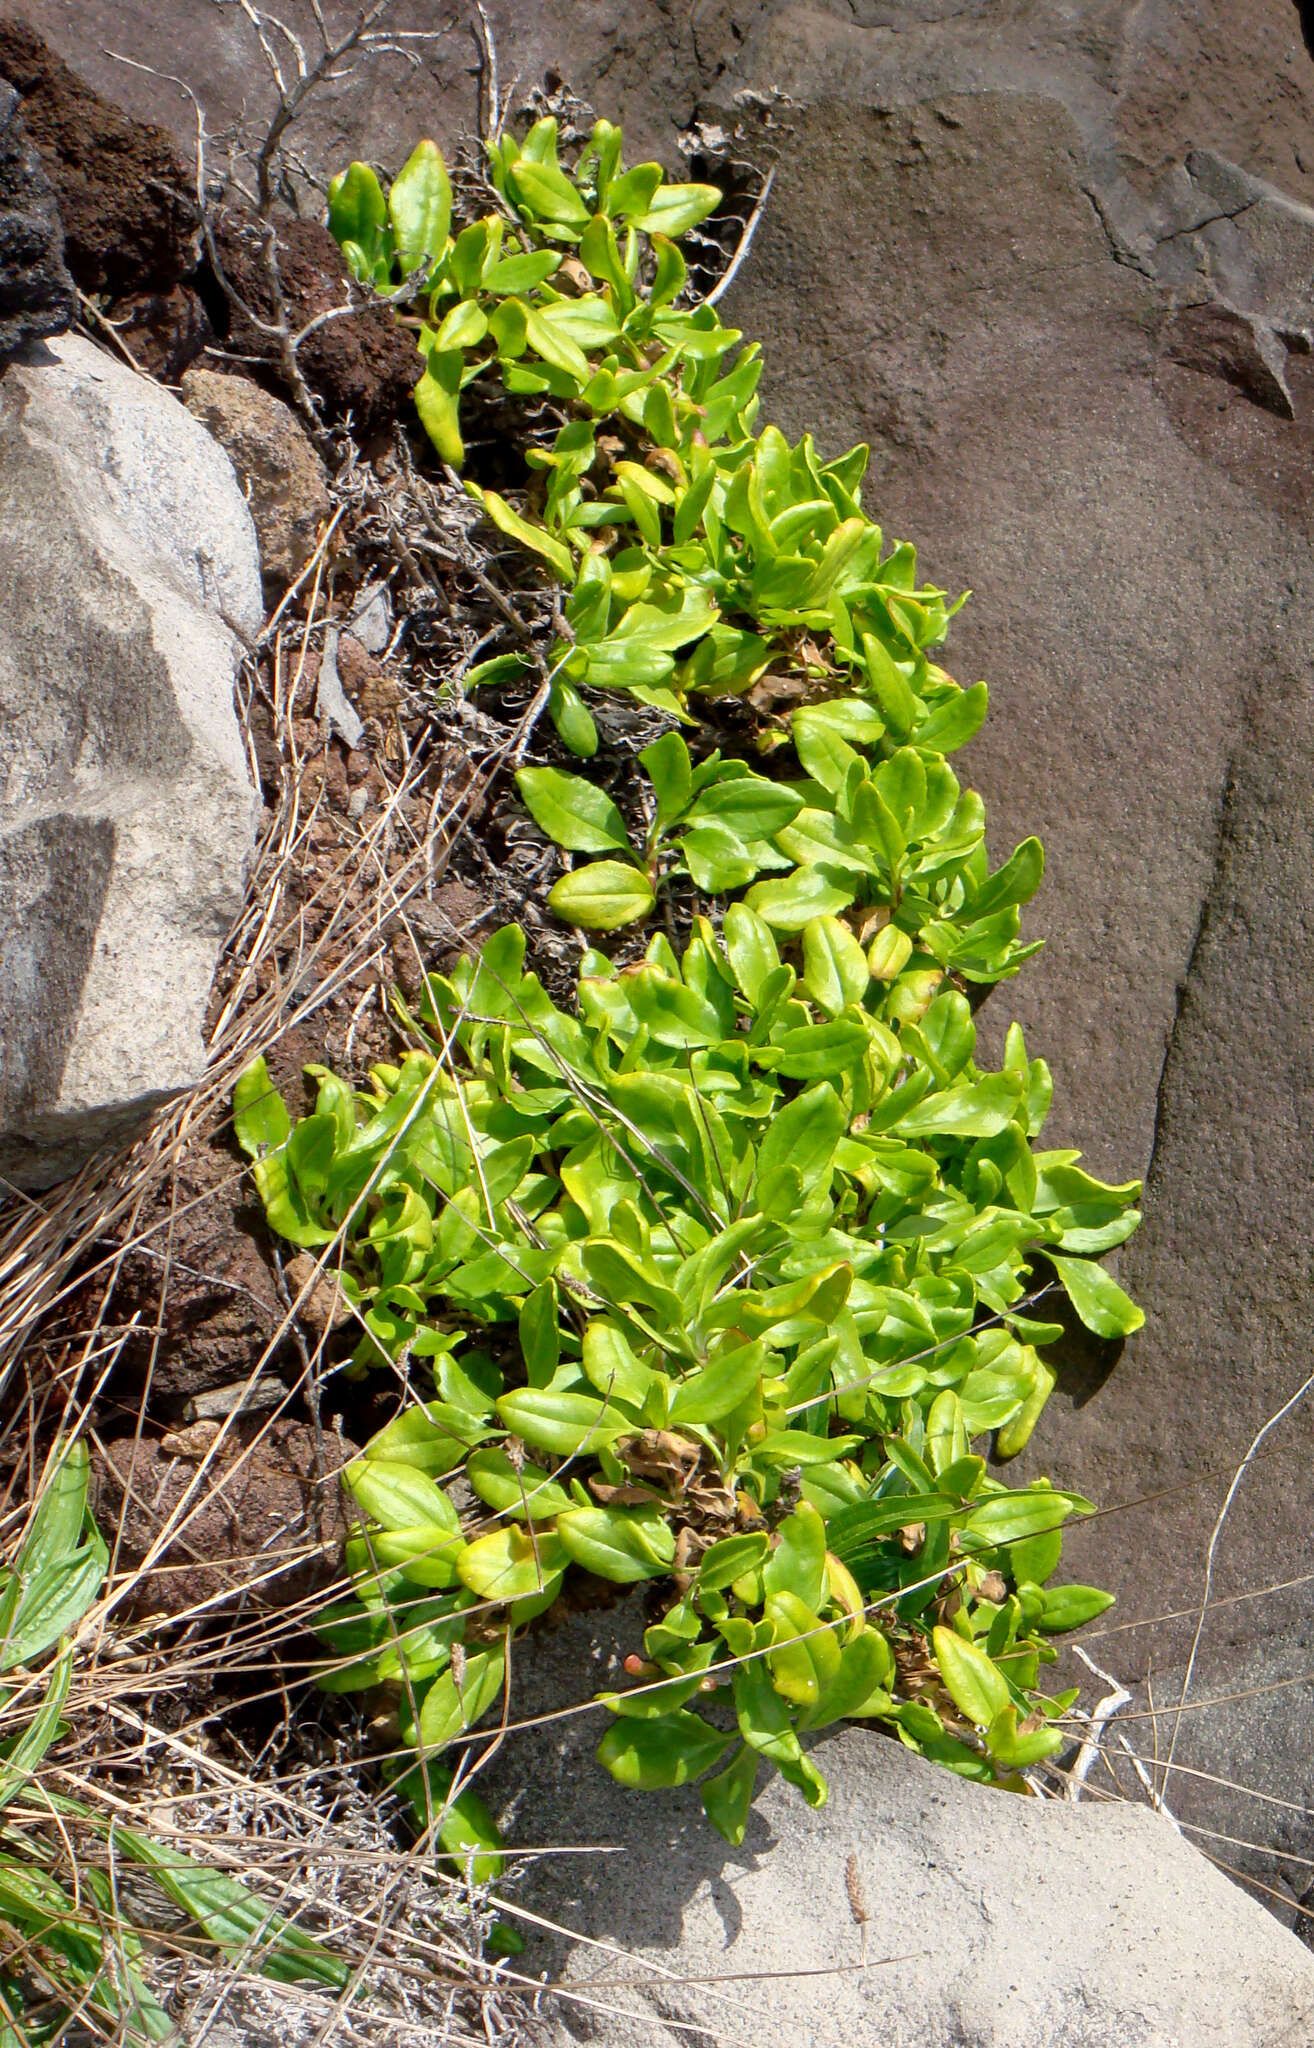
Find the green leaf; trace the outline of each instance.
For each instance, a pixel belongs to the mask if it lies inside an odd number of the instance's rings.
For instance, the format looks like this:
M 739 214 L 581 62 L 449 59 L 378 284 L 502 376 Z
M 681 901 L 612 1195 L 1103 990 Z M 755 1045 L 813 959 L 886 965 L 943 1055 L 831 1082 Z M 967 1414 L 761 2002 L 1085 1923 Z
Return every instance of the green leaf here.
M 265 1059 L 262 1054 L 246 1068 L 235 1083 L 233 1097 L 235 1134 L 242 1149 L 250 1158 L 256 1158 L 285 1144 L 291 1130 L 291 1120 L 284 1101 L 270 1079 Z
M 893 1656 L 882 1634 L 868 1627 L 852 1641 L 842 1645 L 838 1672 L 813 1707 L 804 1711 L 799 1724 L 802 1729 L 820 1728 L 840 1719 L 870 1717 L 886 1712 L 892 1703 L 890 1689 L 896 1676 Z
M 776 1544 L 764 1568 L 763 1583 L 767 1595 L 789 1591 L 810 1610 L 820 1610 L 826 1590 L 826 1531 L 821 1515 L 807 1503 L 803 1503 L 779 1524 Z
M 774 1688 L 793 1704 L 807 1708 L 815 1706 L 840 1670 L 840 1646 L 831 1626 L 822 1626 L 816 1613 L 793 1593 L 783 1589 L 768 1595 L 764 1614 L 775 1630 L 775 1642 L 767 1657 Z
M 387 220 L 387 204 L 376 173 L 367 163 L 356 161 L 330 182 L 328 220 L 330 232 L 340 245 L 350 242 L 360 249 L 371 274 L 378 255 Z
M 534 1388 L 547 1387 L 556 1372 L 560 1357 L 559 1302 L 556 1281 L 548 1279 L 532 1290 L 523 1303 L 518 1317 L 518 1333 L 529 1385 Z
M 559 1515 L 556 1529 L 567 1554 L 578 1564 L 613 1583 L 626 1584 L 661 1575 L 670 1569 L 675 1551 L 675 1537 L 661 1513 L 654 1508 L 635 1509 L 575 1507 Z
M 1114 1594 L 1098 1589 L 1075 1584 L 1069 1584 L 1046 1591 L 1042 1612 L 1037 1625 L 1044 1634 L 1059 1633 L 1083 1626 L 1115 1604 Z
M 421 1704 L 418 1721 L 418 1737 L 426 1749 L 438 1750 L 475 1723 L 502 1697 L 505 1673 L 505 1652 L 500 1646 L 466 1653 L 460 1684 L 451 1670 L 444 1673 L 433 1683 Z
M 721 201 L 719 188 L 704 184 L 668 184 L 662 183 L 645 212 L 634 217 L 632 224 L 650 235 L 662 234 L 672 239 L 677 239 L 706 218 Z
M 990 1074 L 980 1081 L 934 1092 L 908 1110 L 893 1127 L 895 1134 L 902 1138 L 934 1136 L 985 1138 L 997 1135 L 1009 1126 L 1021 1101 L 1021 1083 L 1014 1074 Z
M 804 1080 L 839 1077 L 865 1054 L 869 1042 L 867 1029 L 860 1023 L 837 1020 L 825 1024 L 800 1026 L 781 1031 L 768 1048 L 759 1048 L 756 1057 L 789 1078 Z
M 641 750 L 639 757 L 651 780 L 657 802 L 657 823 L 660 828 L 666 828 L 684 813 L 692 798 L 692 767 L 688 747 L 679 733 L 670 730 Z
M 513 196 L 521 211 L 534 218 L 578 228 L 586 227 L 590 219 L 588 210 L 576 189 L 564 172 L 553 165 L 534 163 L 523 157 L 515 164 L 510 181 Z
M 768 975 L 780 967 L 779 953 L 768 924 L 744 903 L 734 903 L 726 910 L 723 928 L 728 954 L 740 988 L 750 1001 L 756 1003 L 758 993 Z
M 793 1167 L 798 1173 L 803 1194 L 809 1194 L 828 1179 L 837 1148 L 847 1128 L 848 1114 L 838 1093 L 827 1081 L 820 1081 L 792 1100 L 770 1122 L 758 1150 L 757 1175 L 759 1188 L 770 1174 L 784 1167 Z
M 769 1355 L 765 1344 L 758 1340 L 737 1347 L 714 1363 L 693 1374 L 680 1383 L 670 1403 L 669 1420 L 672 1425 L 713 1423 L 730 1414 L 753 1392 L 768 1364 Z
M 684 1710 L 670 1715 L 651 1719 L 628 1717 L 618 1718 L 599 1744 L 598 1759 L 621 1784 L 643 1790 L 671 1788 L 691 1781 L 720 1759 L 732 1738 L 712 1728 L 696 1714 Z
M 545 560 L 562 582 L 574 582 L 573 559 L 568 548 L 553 538 L 541 527 L 518 515 L 497 492 L 469 485 L 470 492 L 481 504 L 495 526 L 506 535 Z
M 424 370 L 415 388 L 414 401 L 423 427 L 443 461 L 458 470 L 464 462 L 464 445 L 459 422 L 459 393 L 463 359 L 458 349 L 433 346 L 426 352 Z
M 1040 841 L 1033 837 L 1021 843 L 1007 862 L 991 876 L 968 901 L 962 913 L 963 920 L 975 921 L 1009 907 L 1029 901 L 1039 887 L 1044 871 L 1044 856 Z
M 1026 1491 L 1004 1492 L 988 1496 L 973 1505 L 966 1523 L 974 1535 L 993 1544 L 1007 1544 L 1016 1540 L 1044 1535 L 1059 1528 L 1072 1512 L 1093 1512 L 1091 1504 L 1078 1496 L 1036 1487 Z
M 404 275 L 408 276 L 426 262 L 441 255 L 446 244 L 451 221 L 452 197 L 451 186 L 443 156 L 435 143 L 427 139 L 420 141 L 393 183 L 387 201 L 397 251 Z
M 697 1585 L 700 1590 L 721 1590 L 764 1563 L 770 1550 L 770 1540 L 766 1532 L 750 1532 L 726 1537 L 711 1545 L 703 1555 L 698 1568 Z
M 767 925 L 779 930 L 798 931 L 814 918 L 843 910 L 853 901 L 856 890 L 820 865 L 799 867 L 794 873 L 781 879 L 758 883 L 749 892 L 746 903 Z
M 744 1745 L 730 1765 L 716 1776 L 705 1781 L 701 1789 L 703 1808 L 708 1819 L 726 1841 L 736 1848 L 742 1844 L 753 1797 L 758 1767 L 758 1755 L 751 1746 Z
M 521 796 L 538 826 L 557 844 L 574 852 L 629 851 L 629 840 L 622 817 L 613 802 L 590 781 L 547 767 L 518 769 L 516 779 Z
M 597 729 L 591 714 L 575 687 L 559 675 L 552 683 L 548 703 L 549 713 L 563 743 L 579 758 L 590 758 L 596 753 L 598 745 Z
M 986 1731 L 987 1747 L 992 1758 L 1010 1770 L 1024 1769 L 1063 1748 L 1068 1738 L 1058 1728 L 1041 1727 L 1022 1734 L 1018 1727 L 1018 1708 L 1011 1702 L 991 1720 Z
M 573 1505 L 572 1497 L 542 1469 L 530 1463 L 515 1464 L 505 1451 L 494 1447 L 485 1447 L 471 1453 L 465 1463 L 465 1476 L 476 1495 L 500 1515 L 510 1515 L 514 1520 L 548 1521 Z
M 510 1602 L 544 1592 L 558 1583 L 566 1565 L 566 1553 L 554 1533 L 548 1529 L 523 1529 L 517 1525 L 498 1529 L 463 1547 L 455 1563 L 459 1580 L 481 1599 Z
M 621 1327 L 615 1322 L 602 1318 L 592 1318 L 586 1326 L 582 1346 L 584 1371 L 591 1384 L 604 1396 L 613 1394 L 636 1407 L 641 1406 L 654 1380 L 653 1370 L 638 1359 Z
M 121 1857 L 150 1869 L 165 1892 L 220 1948 L 255 1965 L 265 1975 L 282 1982 L 315 1982 L 342 1991 L 352 1977 L 350 1967 L 314 1938 L 289 1922 L 235 1879 L 196 1863 L 174 1847 L 162 1845 L 136 1830 L 118 1826 L 113 1837 Z
M 862 948 L 848 927 L 832 915 L 811 919 L 803 928 L 804 985 L 820 1009 L 829 1017 L 834 1017 L 849 1004 L 862 1002 L 871 981 L 871 971 Z
M 622 1432 L 626 1425 L 614 1405 L 589 1395 L 544 1389 L 527 1389 L 510 1392 L 497 1400 L 497 1411 L 505 1426 L 533 1447 L 561 1456 L 575 1456 L 587 1446 L 592 1448 Z
M 978 1727 L 985 1728 L 1010 1705 L 1007 1679 L 986 1653 L 960 1636 L 951 1628 L 938 1626 L 932 1632 L 934 1655 L 947 1689 L 961 1713 Z
M 346 1468 L 343 1479 L 363 1511 L 386 1529 L 408 1529 L 431 1523 L 439 1536 L 460 1534 L 460 1520 L 454 1505 L 433 1479 L 411 1465 L 371 1455 L 356 1460 Z
M 1145 1315 L 1102 1267 L 1093 1261 L 1061 1256 L 1051 1252 L 1049 1257 L 1065 1288 L 1082 1323 L 1100 1337 L 1111 1340 L 1126 1337 L 1142 1327 Z
M 786 787 L 757 776 L 744 776 L 720 782 L 701 792 L 689 815 L 691 820 L 721 823 L 744 840 L 766 839 L 789 824 L 803 807 L 801 797 Z
M 605 859 L 571 871 L 554 885 L 548 896 L 549 907 L 564 921 L 588 929 L 607 931 L 617 929 L 647 916 L 655 901 L 654 891 L 639 867 Z

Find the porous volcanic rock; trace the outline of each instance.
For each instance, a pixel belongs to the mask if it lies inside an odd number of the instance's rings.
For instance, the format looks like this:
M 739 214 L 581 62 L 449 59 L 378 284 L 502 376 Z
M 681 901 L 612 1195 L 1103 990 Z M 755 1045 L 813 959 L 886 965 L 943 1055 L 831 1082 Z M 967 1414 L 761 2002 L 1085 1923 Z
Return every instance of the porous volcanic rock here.
M 335 1477 L 344 1453 L 336 1436 L 318 1441 L 310 1425 L 280 1418 L 262 1426 L 244 1421 L 222 1433 L 217 1422 L 177 1428 L 158 1438 L 123 1438 L 105 1445 L 93 1458 L 92 1495 L 98 1526 L 118 1539 L 118 1570 L 143 1572 L 131 1602 L 134 1611 L 177 1615 L 208 1603 L 211 1611 L 240 1595 L 264 1605 L 290 1605 L 331 1580 L 339 1567 L 346 1528 L 341 1487 Z
M 62 231 L 52 190 L 40 159 L 22 127 L 17 93 L 0 76 L 0 359 L 29 342 L 66 330 L 76 307 L 74 287 L 63 260 Z
M 137 121 L 85 84 L 23 19 L 0 19 L 0 73 L 18 92 L 25 129 L 39 152 L 54 187 L 65 232 L 66 261 L 75 281 L 86 293 L 117 293 L 170 289 L 194 263 L 196 220 L 191 171 L 165 128 Z
M 263 610 L 254 528 L 226 455 L 178 401 L 81 338 L 66 335 L 11 361 L 0 381 L 0 1174 L 29 1187 L 55 1181 L 195 1077 L 203 1064 L 201 1025 L 219 944 L 239 905 L 256 809 L 231 698 L 240 634 L 257 630 Z
M 341 252 L 326 228 L 308 219 L 277 222 L 276 257 L 287 325 L 294 336 L 323 314 L 336 314 L 309 334 L 297 353 L 301 373 L 333 422 L 350 418 L 359 438 L 389 424 L 408 406 L 421 362 L 413 339 L 384 305 L 367 302 L 349 277 Z M 215 224 L 215 245 L 223 273 L 237 298 L 229 309 L 225 345 L 236 353 L 261 361 L 286 391 L 280 347 L 265 330 L 281 317 L 267 265 L 271 227 L 230 210 Z M 248 307 L 261 324 L 247 316 Z

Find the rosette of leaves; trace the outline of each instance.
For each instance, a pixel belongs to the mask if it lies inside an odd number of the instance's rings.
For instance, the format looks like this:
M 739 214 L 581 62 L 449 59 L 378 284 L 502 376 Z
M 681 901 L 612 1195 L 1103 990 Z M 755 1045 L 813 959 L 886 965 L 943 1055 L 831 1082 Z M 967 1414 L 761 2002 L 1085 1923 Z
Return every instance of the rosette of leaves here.
M 555 884 L 547 900 L 557 915 L 584 928 L 607 931 L 646 917 L 669 878 L 685 874 L 706 894 L 722 894 L 771 875 L 750 890 L 745 902 L 776 932 L 804 935 L 813 999 L 828 1011 L 864 996 L 872 977 L 891 983 L 919 953 L 922 967 L 986 985 L 1012 975 L 1039 946 L 1018 944 L 1021 906 L 1035 893 L 1044 871 L 1040 841 L 1027 839 L 993 875 L 987 867 L 984 806 L 975 791 L 963 791 L 938 748 L 890 744 L 882 719 L 865 699 L 841 697 L 799 710 L 792 715 L 793 745 L 807 779 L 787 784 L 755 773 L 744 763 L 714 752 L 695 765 L 681 735 L 667 732 L 638 755 L 649 782 L 646 834 L 636 846 L 614 801 L 588 780 L 547 767 L 518 770 L 519 791 L 539 827 L 567 851 L 604 856 L 572 870 Z
M 677 1783 L 719 1762 L 728 1745 L 695 1712 L 699 1692 L 729 1683 L 744 1745 L 708 1810 L 732 1834 L 763 1757 L 819 1798 L 819 1780 L 795 1755 L 800 1733 L 851 1710 L 882 1715 L 924 1751 L 988 1777 L 1026 1762 L 1055 1705 L 1036 1689 L 1047 1630 L 1097 1610 L 1103 1595 L 1050 1595 L 1033 1557 L 1019 1579 L 1008 1546 L 1045 1537 L 1089 1504 L 1043 1485 L 1014 1492 L 990 1475 L 972 1443 L 991 1430 L 1005 1455 L 1026 1443 L 1054 1382 L 1040 1352 L 1060 1331 L 1029 1313 L 1042 1269 L 1102 1337 L 1128 1333 L 1141 1317 L 1097 1259 L 1134 1229 L 1136 1186 L 1106 1187 L 1081 1171 L 1077 1154 L 1033 1149 L 1049 1106 L 1050 1078 L 1014 1026 L 1000 1071 L 981 1070 L 966 996 L 916 956 L 891 978 L 838 979 L 826 920 L 804 927 L 801 978 L 761 915 L 737 903 L 719 933 L 700 919 L 681 958 L 661 936 L 632 970 L 586 955 L 576 1017 L 559 1010 L 523 965 L 524 935 L 510 926 L 448 978 L 432 977 L 411 1028 L 423 1045 L 358 1093 L 319 1067 L 317 1110 L 294 1125 L 258 1062 L 239 1083 L 236 1120 L 273 1228 L 298 1245 L 329 1247 L 359 1321 L 355 1360 L 429 1360 L 437 1398 L 405 1409 L 347 1473 L 366 1523 L 351 1552 L 357 1601 L 324 1624 L 340 1684 L 401 1683 L 424 1761 L 489 1711 L 505 1679 L 498 1634 L 551 1604 L 572 1564 L 622 1584 L 674 1576 L 674 1611 L 646 1647 L 665 1690 L 618 1697 L 602 1760 L 628 1783 Z M 934 1672 L 907 1698 L 890 1659 L 908 1641 Z M 441 1482 L 459 1470 L 481 1507 L 461 1518 Z

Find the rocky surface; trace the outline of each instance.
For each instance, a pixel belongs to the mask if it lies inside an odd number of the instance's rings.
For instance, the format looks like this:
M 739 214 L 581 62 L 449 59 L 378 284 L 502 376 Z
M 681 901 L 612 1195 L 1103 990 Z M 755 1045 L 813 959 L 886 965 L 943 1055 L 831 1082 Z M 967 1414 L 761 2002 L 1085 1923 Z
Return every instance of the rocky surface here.
M 68 265 L 85 293 L 167 290 L 192 266 L 197 239 L 191 171 L 169 134 L 160 124 L 134 122 L 120 107 L 90 89 L 41 39 L 25 19 L 0 19 L 0 73 L 19 93 L 23 121 L 54 185 L 65 232 Z
M 0 974 L 7 997 L 0 1013 L 0 1174 L 29 1186 L 52 1182 L 194 1077 L 203 1063 L 201 1024 L 220 940 L 239 906 L 255 806 L 231 699 L 239 634 L 257 631 L 263 613 L 254 529 L 227 457 L 176 400 L 80 338 L 66 337 L 11 361 L 0 384 Z
M 728 308 L 766 347 L 766 403 L 792 431 L 808 425 L 830 449 L 862 436 L 874 446 L 869 502 L 940 582 L 976 592 L 949 643 L 953 668 L 992 681 L 993 717 L 969 758 L 1003 850 L 1033 828 L 1046 837 L 1050 875 L 1030 918 L 1047 954 L 983 1013 L 994 1037 L 1015 1010 L 1056 1071 L 1054 1142 L 1081 1143 L 1101 1170 L 1148 1173 L 1145 1226 L 1121 1261 L 1149 1322 L 1122 1356 L 1074 1351 L 1031 1464 L 1072 1478 L 1112 1509 L 1071 1545 L 1077 1575 L 1116 1587 L 1123 1633 L 1094 1639 L 1091 1654 L 1168 1705 L 1178 1694 L 1211 1532 L 1230 1478 L 1255 1433 L 1304 1383 L 1308 1369 L 1311 869 L 1305 838 L 1314 792 L 1308 736 L 1314 639 L 1314 359 L 1302 352 L 1314 317 L 1314 61 L 1292 0 L 720 0 L 691 9 L 548 1 L 532 13 L 490 3 L 506 78 L 555 64 L 626 129 L 638 150 L 666 153 L 700 111 L 780 163 L 768 213 Z M 1185 1715 L 1175 1759 L 1174 1804 L 1229 1864 L 1254 1863 L 1245 1841 L 1314 1856 L 1313 1584 L 1307 1577 L 1309 1404 L 1265 1440 L 1220 1541 L 1194 1697 L 1224 1703 Z M 353 153 L 398 163 L 421 131 L 449 141 L 474 110 L 473 44 L 462 22 L 409 66 L 380 64 L 333 86 L 304 128 L 300 145 L 313 168 L 335 168 Z M 150 0 L 29 0 L 33 21 L 95 83 L 186 136 L 192 117 L 177 89 L 110 63 L 105 47 L 152 61 L 158 28 Z M 180 4 L 170 68 L 204 86 L 213 121 L 264 112 L 238 11 Z M 1290 1900 L 1304 1893 L 1309 1869 L 1261 1858 L 1265 1883 Z M 435 25 L 419 0 L 400 25 Z M 1153 1722 L 1126 1728 L 1148 1755 Z
M 0 358 L 29 342 L 66 330 L 76 305 L 72 281 L 63 261 L 62 232 L 51 186 L 38 156 L 23 127 L 17 93 L 0 76 Z
M 341 1488 L 332 1478 L 343 1462 L 342 1444 L 335 1437 L 318 1440 L 311 1426 L 288 1420 L 249 1422 L 235 1424 L 207 1418 L 169 1430 L 160 1438 L 124 1438 L 102 1447 L 93 1461 L 93 1509 L 100 1527 L 117 1539 L 117 1570 L 141 1574 L 127 1605 L 133 1612 L 174 1616 L 205 1605 L 213 1611 L 242 1597 L 261 1606 L 289 1605 L 329 1582 L 339 1567 L 346 1528 Z
M 705 1825 L 696 1791 L 638 1794 L 617 1787 L 591 1757 L 606 1717 L 595 1712 L 523 1733 L 491 1763 L 514 1842 L 573 1851 L 529 1865 L 525 1903 L 577 1939 L 532 1929 L 526 1970 L 563 1979 L 575 1996 L 548 1998 L 536 2038 L 544 2047 L 669 2048 L 690 2040 L 776 2041 L 789 2048 L 1195 2048 L 1206 2041 L 1234 2048 L 1294 2048 L 1314 2031 L 1314 1961 L 1295 1939 L 1215 1871 L 1164 1821 L 1140 1807 L 1027 1799 L 969 1784 L 910 1755 L 895 1741 L 858 1726 L 820 1740 L 811 1752 L 830 1784 L 829 1803 L 814 1812 L 777 1776 L 760 1794 L 741 1848 L 733 1851 Z M 607 1682 L 643 1630 L 639 1602 L 611 1614 L 577 1619 L 520 1646 L 517 1695 L 544 1714 Z
M 182 380 L 183 402 L 223 447 L 247 496 L 255 526 L 266 586 L 278 590 L 291 583 L 315 550 L 320 523 L 330 517 L 331 509 L 323 466 L 295 416 L 284 403 L 248 381 L 193 366 Z
M 349 418 L 360 439 L 391 422 L 408 403 L 418 376 L 419 357 L 412 335 L 400 326 L 385 305 L 365 302 L 350 280 L 342 254 L 326 228 L 312 220 L 281 221 L 277 228 L 275 257 L 281 305 L 276 299 L 270 268 L 270 229 L 244 214 L 229 211 L 215 224 L 214 249 L 231 296 L 215 314 L 225 346 L 240 357 L 259 362 L 290 396 L 284 352 L 269 330 L 283 323 L 294 338 L 309 330 L 297 350 L 297 367 L 332 422 Z

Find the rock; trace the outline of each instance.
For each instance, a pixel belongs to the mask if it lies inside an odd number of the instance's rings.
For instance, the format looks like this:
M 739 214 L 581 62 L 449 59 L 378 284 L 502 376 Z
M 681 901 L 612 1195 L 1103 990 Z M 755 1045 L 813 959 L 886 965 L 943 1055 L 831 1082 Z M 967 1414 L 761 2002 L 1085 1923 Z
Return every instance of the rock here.
M 277 590 L 291 583 L 314 552 L 320 526 L 332 512 L 324 469 L 308 438 L 287 405 L 247 380 L 196 367 L 188 371 L 182 382 L 183 401 L 226 451 L 245 491 L 256 529 L 265 583 Z
M 66 261 L 77 284 L 88 294 L 168 290 L 192 267 L 197 233 L 192 174 L 164 127 L 135 121 L 118 106 L 92 90 L 47 46 L 25 19 L 0 19 L 0 77 L 7 78 L 19 94 L 24 125 L 51 177 L 64 227 Z
M 113 323 L 132 359 L 143 369 L 163 382 L 177 384 L 190 364 L 214 341 L 214 335 L 200 295 L 188 285 L 178 284 L 166 291 L 131 294 L 114 300 L 112 311 Z
M 1286 350 L 1271 326 L 1256 316 L 1217 303 L 1188 307 L 1172 317 L 1164 331 L 1164 351 L 1174 362 L 1233 383 L 1255 402 L 1285 419 L 1295 419 L 1295 408 L 1286 378 Z
M 351 420 L 358 439 L 366 437 L 407 410 L 418 375 L 419 358 L 413 339 L 384 304 L 367 302 L 350 280 L 342 255 L 327 229 L 310 220 L 291 220 L 277 225 L 277 259 L 288 324 L 294 334 L 324 313 L 356 304 L 357 310 L 329 320 L 310 335 L 297 354 L 301 372 L 331 421 Z M 269 229 L 230 209 L 216 224 L 215 243 L 223 273 L 242 304 L 229 303 L 224 344 L 236 353 L 262 361 L 274 375 L 283 379 L 278 344 L 243 311 L 248 306 L 263 324 L 278 319 L 268 268 Z
M 225 1595 L 229 1601 L 244 1596 L 266 1606 L 292 1605 L 332 1580 L 338 1568 L 346 1527 L 341 1490 L 334 1477 L 343 1459 L 339 1438 L 325 1438 L 317 1456 L 315 1432 L 307 1423 L 277 1419 L 262 1426 L 247 1421 L 232 1427 L 221 1442 L 218 1422 L 197 1422 L 157 1439 L 125 1438 L 105 1445 L 93 1458 L 92 1504 L 99 1526 L 111 1541 L 117 1533 L 119 1571 L 146 1570 L 129 1603 L 133 1612 L 178 1615 Z
M 0 1114 L 0 1174 L 27 1186 L 47 1185 L 126 1132 L 202 1070 L 201 1025 L 218 947 L 239 906 L 256 809 L 232 702 L 238 634 L 257 630 L 262 614 L 255 532 L 226 456 L 176 400 L 80 338 L 65 337 L 11 362 L 0 383 Z
M 26 135 L 18 110 L 18 95 L 0 78 L 0 359 L 31 341 L 65 331 L 77 309 L 73 284 L 64 263 L 62 231 L 51 186 L 36 152 Z
M 516 1896 L 571 1941 L 523 1925 L 531 1944 L 520 1966 L 565 1984 L 533 2036 L 545 2048 L 586 2041 L 594 2048 L 665 2048 L 694 2039 L 779 2042 L 791 2048 L 1188 2048 L 1306 2041 L 1314 2030 L 1314 1957 L 1154 1814 L 1133 1805 L 1029 1799 L 961 1781 L 865 1726 L 821 1738 L 811 1752 L 830 1785 L 829 1803 L 815 1812 L 776 1775 L 759 1794 L 742 1847 L 733 1851 L 706 1825 L 696 1790 L 644 1793 L 618 1787 L 591 1755 L 609 1717 L 597 1711 L 510 1735 L 478 1780 L 486 1796 L 500 1796 L 509 1841 L 568 1851 L 529 1862 Z M 619 1655 L 641 1638 L 642 1602 L 632 1599 L 611 1615 L 583 1616 L 520 1644 L 511 1719 L 574 1705 L 608 1681 Z

